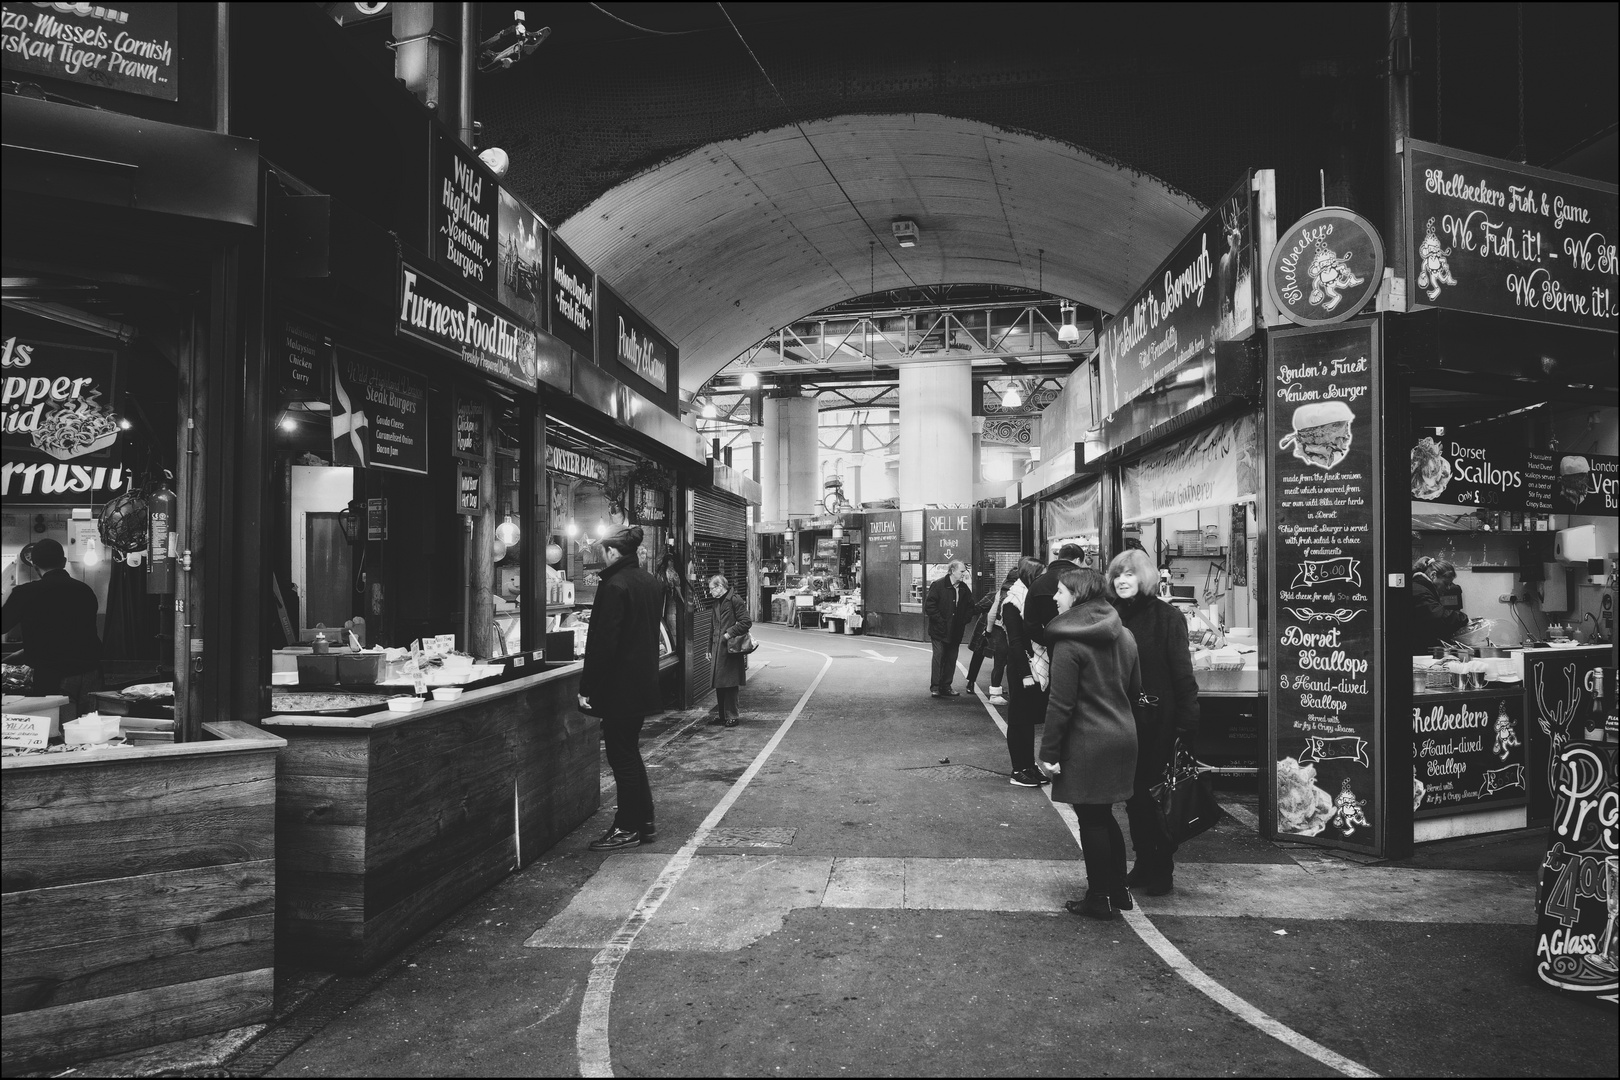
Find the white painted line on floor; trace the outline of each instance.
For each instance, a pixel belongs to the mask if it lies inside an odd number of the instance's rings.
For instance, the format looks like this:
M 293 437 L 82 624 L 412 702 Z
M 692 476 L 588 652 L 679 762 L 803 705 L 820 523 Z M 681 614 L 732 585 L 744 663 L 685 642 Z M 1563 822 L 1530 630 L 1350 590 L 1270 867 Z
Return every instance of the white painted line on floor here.
M 638 936 L 689 867 L 697 851 L 780 744 L 831 667 L 833 658 L 816 650 L 777 645 L 822 656 L 824 664 L 782 724 L 738 780 L 703 821 L 692 836 L 672 858 L 621 925 L 608 945 L 594 957 L 582 1004 L 576 1036 L 576 1045 L 581 1077 L 613 1077 L 609 1027 L 611 999 L 618 970 Z
M 1246 807 L 1236 803 L 1220 803 L 1222 809 L 1239 822 L 1247 827 L 1258 831 L 1260 826 L 1258 817 Z

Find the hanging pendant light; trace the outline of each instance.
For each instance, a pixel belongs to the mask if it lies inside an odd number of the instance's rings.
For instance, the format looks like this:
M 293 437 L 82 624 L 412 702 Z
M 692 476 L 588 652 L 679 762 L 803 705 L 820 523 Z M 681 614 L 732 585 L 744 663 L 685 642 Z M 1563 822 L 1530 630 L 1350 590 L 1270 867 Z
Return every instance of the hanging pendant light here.
M 1021 407 L 1023 403 L 1017 380 L 1009 380 L 1007 388 L 1002 395 L 1001 403 L 1004 409 L 1016 409 Z

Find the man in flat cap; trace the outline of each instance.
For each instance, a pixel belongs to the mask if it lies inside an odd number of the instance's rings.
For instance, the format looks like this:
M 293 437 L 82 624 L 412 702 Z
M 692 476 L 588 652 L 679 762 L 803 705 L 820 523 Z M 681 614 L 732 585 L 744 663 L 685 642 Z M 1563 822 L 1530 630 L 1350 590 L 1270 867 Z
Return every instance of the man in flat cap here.
M 617 785 L 618 808 L 612 829 L 588 845 L 592 851 L 616 851 L 650 842 L 656 834 L 650 786 L 638 743 L 646 715 L 661 711 L 658 664 L 660 620 L 663 606 L 663 588 L 657 579 L 638 565 L 637 554 L 644 538 L 640 527 L 619 525 L 601 541 L 610 563 L 602 572 L 592 609 L 579 691 L 580 708 L 601 718 L 604 749 Z

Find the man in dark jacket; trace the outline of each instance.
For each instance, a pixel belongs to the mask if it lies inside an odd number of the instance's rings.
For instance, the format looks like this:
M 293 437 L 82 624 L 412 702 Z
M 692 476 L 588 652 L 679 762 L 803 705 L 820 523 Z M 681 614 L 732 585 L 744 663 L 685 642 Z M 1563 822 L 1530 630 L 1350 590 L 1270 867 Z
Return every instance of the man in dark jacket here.
M 637 565 L 637 554 L 644 537 L 640 527 L 619 526 L 601 542 L 612 562 L 602 571 L 592 610 L 579 693 L 580 709 L 601 717 L 604 748 L 617 785 L 618 807 L 612 830 L 588 846 L 594 851 L 615 851 L 651 841 L 656 834 L 650 786 L 638 743 L 645 717 L 661 710 L 658 664 L 660 619 L 664 602 L 661 582 Z
M 67 695 L 76 709 L 84 710 L 89 694 L 100 689 L 101 644 L 96 629 L 98 602 L 93 588 L 67 574 L 65 553 L 59 542 L 46 538 L 32 545 L 31 562 L 41 574 L 40 580 L 21 583 L 11 593 L 0 616 L 4 634 L 20 627 L 26 662 L 34 669 L 33 692 L 42 695 Z
M 929 586 L 924 606 L 933 652 L 930 693 L 935 697 L 960 697 L 960 692 L 950 689 L 964 629 L 974 614 L 971 591 L 964 581 L 967 571 L 963 561 L 955 560 L 949 563 L 947 573 Z
M 1049 645 L 1045 637 L 1045 626 L 1057 613 L 1055 594 L 1062 574 L 1078 568 L 1084 557 L 1084 549 L 1077 544 L 1069 543 L 1059 549 L 1058 556 L 1030 586 L 1024 610 L 1024 629 L 1029 639 L 1043 645 Z

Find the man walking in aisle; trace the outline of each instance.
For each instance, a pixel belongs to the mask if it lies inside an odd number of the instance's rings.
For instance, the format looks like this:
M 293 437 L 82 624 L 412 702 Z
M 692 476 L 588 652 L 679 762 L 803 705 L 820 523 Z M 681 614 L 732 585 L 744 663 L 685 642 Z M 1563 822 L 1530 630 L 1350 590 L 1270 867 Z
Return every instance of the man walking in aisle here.
M 924 607 L 933 651 L 930 693 L 935 697 L 955 697 L 961 694 L 951 688 L 962 635 L 974 612 L 971 591 L 964 580 L 968 574 L 965 565 L 960 559 L 948 563 L 947 573 L 931 584 L 928 590 Z

